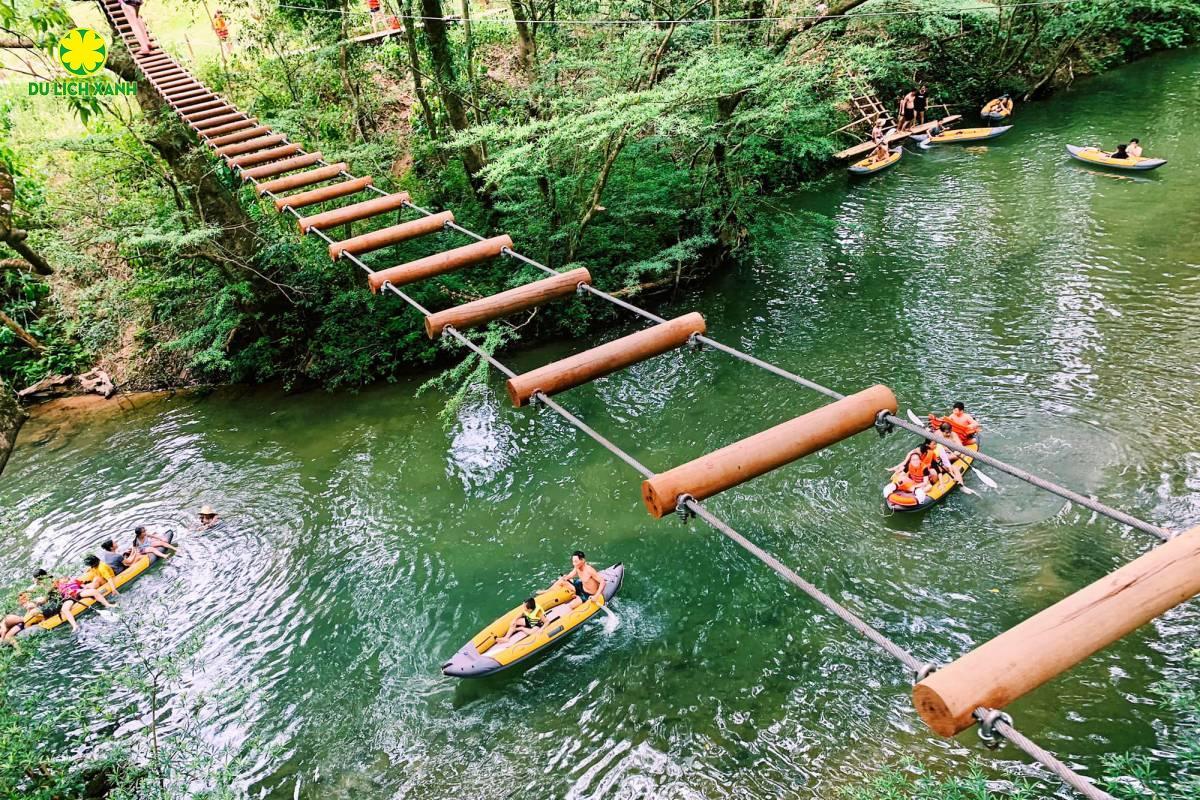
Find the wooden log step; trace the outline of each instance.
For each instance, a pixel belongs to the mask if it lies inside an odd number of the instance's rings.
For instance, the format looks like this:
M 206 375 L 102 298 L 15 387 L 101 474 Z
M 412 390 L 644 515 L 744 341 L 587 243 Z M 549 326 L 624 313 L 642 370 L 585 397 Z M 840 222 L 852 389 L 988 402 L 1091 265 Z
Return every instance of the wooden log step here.
M 552 301 L 575 293 L 579 284 L 591 284 L 592 280 L 589 271 L 583 267 L 476 300 L 425 317 L 425 331 L 432 340 L 441 334 L 448 324 L 458 330 L 463 330 L 542 305 Z
M 199 135 L 211 143 L 217 138 L 233 132 L 238 131 L 257 126 L 258 119 L 252 118 L 243 118 L 228 124 L 209 129 L 203 132 L 198 132 Z
M 162 93 L 168 102 L 176 107 L 189 102 L 193 102 L 202 99 L 216 99 L 218 96 L 208 89 L 200 87 L 188 88 L 180 92 L 176 92 Z
M 544 366 L 509 379 L 506 386 L 510 398 L 516 407 L 524 406 L 535 393 L 540 392 L 550 395 L 578 386 L 679 347 L 686 343 L 693 334 L 706 332 L 705 319 L 698 313 L 692 312 Z
M 336 260 L 344 254 L 356 255 L 369 252 L 425 235 L 443 230 L 446 223 L 454 221 L 454 215 L 450 210 L 436 214 L 429 215 L 420 219 L 391 226 L 367 233 L 328 245 L 331 260 Z
M 320 151 L 274 162 L 248 169 L 242 169 L 240 174 L 243 180 L 256 180 L 263 178 L 272 177 L 319 163 L 323 157 Z
M 293 143 L 277 147 L 266 149 L 236 157 L 228 160 L 230 166 L 236 168 L 249 167 L 281 159 L 301 153 L 301 146 Z
M 373 179 L 369 177 L 355 178 L 327 186 L 275 198 L 274 204 L 277 212 L 282 212 L 286 206 L 296 209 L 357 193 L 372 185 Z M 333 177 L 337 177 L 338 173 L 334 173 Z
M 181 75 L 181 76 L 158 80 L 150 79 L 156 88 L 161 91 L 172 91 L 184 86 L 190 86 L 198 88 L 208 88 L 189 75 Z
M 659 518 L 674 512 L 680 495 L 688 494 L 700 501 L 873 427 L 878 413 L 883 410 L 895 414 L 897 403 L 893 393 L 887 386 L 875 385 L 669 470 L 645 480 L 642 486 L 643 501 L 652 516 Z
M 285 136 L 278 134 L 270 134 L 217 148 L 214 153 L 220 157 L 231 157 L 253 152 L 284 143 L 287 140 Z
M 398 286 L 415 282 L 496 258 L 501 254 L 504 249 L 512 247 L 512 239 L 506 234 L 440 253 L 370 274 L 367 280 L 372 292 L 378 292 L 386 282 Z
M 401 208 L 410 198 L 407 192 L 399 192 L 378 197 L 327 211 L 315 215 L 299 218 L 298 223 L 301 233 L 308 233 L 311 228 L 317 228 L 323 230 L 345 224 L 366 219 Z
M 214 106 L 196 111 L 183 111 L 179 112 L 186 122 L 193 124 L 202 123 L 211 119 L 216 119 L 228 114 L 235 109 L 221 101 Z
M 214 148 L 219 148 L 227 145 L 258 138 L 271 133 L 270 128 L 263 126 L 255 126 L 251 127 L 246 127 L 231 133 L 207 139 L 207 143 Z
M 212 118 L 196 123 L 191 123 L 194 128 L 198 131 L 210 131 L 215 128 L 240 120 L 248 119 L 242 112 L 228 114 L 224 116 Z
M 212 111 L 233 108 L 224 101 L 218 98 L 198 98 L 187 104 L 182 104 L 174 107 L 179 114 L 187 119 L 191 119 L 204 118 L 197 116 Z
M 348 169 L 348 165 L 344 162 L 340 162 L 304 172 L 279 178 L 261 183 L 257 187 L 257 192 L 261 196 L 268 192 L 275 193 L 288 191 L 312 185 L 336 178 Z

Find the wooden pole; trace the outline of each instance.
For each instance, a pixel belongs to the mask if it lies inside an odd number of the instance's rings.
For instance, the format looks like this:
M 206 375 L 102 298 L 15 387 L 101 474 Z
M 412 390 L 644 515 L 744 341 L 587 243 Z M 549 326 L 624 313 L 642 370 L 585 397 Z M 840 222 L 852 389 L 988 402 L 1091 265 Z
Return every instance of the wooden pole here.
M 216 148 L 215 155 L 222 157 L 235 156 L 253 152 L 284 143 L 287 139 L 281 134 L 269 134 L 263 136 Z
M 507 390 L 515 406 L 519 407 L 527 403 L 533 394 L 540 391 L 548 395 L 567 390 L 681 346 L 694 334 L 706 332 L 705 319 L 698 313 L 692 313 L 667 321 L 512 378 L 507 381 Z
M 314 227 L 324 230 L 348 223 L 366 219 L 401 208 L 410 198 L 407 192 L 399 192 L 352 204 L 311 216 L 300 218 L 298 224 L 301 232 L 306 233 Z
M 270 133 L 270 128 L 263 126 L 255 126 L 238 130 L 228 134 L 208 139 L 207 143 L 214 148 L 218 148 L 230 144 L 251 140 Z
M 286 205 L 296 209 L 357 193 L 364 190 L 373 183 L 373 178 L 369 177 L 356 178 L 298 193 L 276 197 L 274 202 L 277 212 L 282 212 Z
M 487 261 L 499 256 L 504 249 L 513 247 L 513 242 L 509 236 L 502 235 L 467 245 L 373 273 L 368 276 L 368 283 L 372 292 L 378 293 L 385 283 L 401 286 Z
M 288 172 L 315 165 L 321 161 L 323 157 L 321 152 L 305 154 L 247 169 L 240 170 L 241 178 L 245 181 L 268 177 L 273 177 Z
M 591 276 L 587 269 L 579 268 L 477 300 L 435 313 L 425 318 L 426 333 L 432 339 L 441 334 L 447 325 L 463 330 L 528 309 L 533 308 L 574 293 L 580 283 L 591 284 Z
M 210 141 L 215 137 L 219 137 L 231 132 L 244 129 L 244 128 L 257 126 L 259 120 L 253 117 L 249 117 L 232 122 L 200 133 L 200 136 Z
M 331 260 L 336 260 L 345 254 L 360 255 L 422 236 L 444 230 L 445 223 L 455 221 L 452 211 L 446 211 L 384 228 L 330 244 L 328 248 Z
M 257 191 L 260 196 L 268 192 L 276 193 L 304 187 L 335 178 L 348 169 L 348 164 L 344 162 L 339 162 L 327 166 L 261 183 L 257 187 Z
M 277 161 L 287 157 L 300 154 L 301 146 L 294 143 L 277 147 L 266 149 L 229 159 L 228 162 L 231 167 L 249 167 L 273 161 Z
M 1200 527 L 1195 527 L 1033 616 L 931 674 L 913 688 L 914 705 L 927 725 L 942 736 L 952 736 L 974 725 L 973 713 L 980 707 L 1001 709 L 1157 616 L 1200 593 Z
M 645 480 L 642 486 L 643 500 L 649 512 L 657 519 L 674 512 L 679 496 L 686 494 L 702 500 L 833 444 L 871 427 L 881 409 L 895 414 L 897 403 L 892 390 L 882 385 L 876 385 Z

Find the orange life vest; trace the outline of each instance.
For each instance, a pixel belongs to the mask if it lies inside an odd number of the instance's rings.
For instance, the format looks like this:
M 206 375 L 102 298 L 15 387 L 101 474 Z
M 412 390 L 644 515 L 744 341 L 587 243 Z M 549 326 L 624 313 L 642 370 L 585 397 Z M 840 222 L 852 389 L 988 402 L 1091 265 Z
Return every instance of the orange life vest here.
M 963 444 L 967 444 L 971 442 L 978 431 L 980 426 L 977 421 L 971 419 L 969 423 L 963 419 L 957 419 L 952 415 L 948 415 L 944 417 L 939 417 L 930 413 L 931 426 L 935 429 L 943 422 L 950 424 L 951 428 Z
M 228 37 L 228 30 L 226 20 L 222 17 L 214 17 L 213 22 L 213 27 L 218 38 L 223 40 Z

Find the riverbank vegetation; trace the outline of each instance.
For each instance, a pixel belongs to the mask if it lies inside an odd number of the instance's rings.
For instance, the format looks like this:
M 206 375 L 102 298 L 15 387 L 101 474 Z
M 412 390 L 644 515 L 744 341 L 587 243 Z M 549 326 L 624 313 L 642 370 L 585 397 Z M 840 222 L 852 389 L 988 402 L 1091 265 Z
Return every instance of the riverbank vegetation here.
M 1193 43 L 1200 28 L 1197 0 L 1143 0 L 1034 6 L 928 0 L 918 3 L 835 2 L 824 19 L 802 2 L 721 4 L 721 18 L 775 18 L 752 23 L 650 21 L 711 18 L 716 6 L 687 2 L 515 2 L 509 9 L 409 0 L 390 11 L 424 22 L 373 46 L 345 42 L 363 29 L 365 16 L 343 4 L 311 3 L 312 11 L 257 2 L 232 11 L 235 46 L 227 59 L 213 50 L 190 65 L 204 80 L 265 122 L 434 208 L 450 207 L 474 230 L 510 233 L 522 251 L 555 267 L 586 265 L 602 287 L 627 294 L 666 293 L 735 259 L 764 194 L 792 188 L 832 167 L 831 154 L 851 140 L 830 132 L 847 123 L 847 99 L 869 89 L 888 102 L 917 80 L 930 84 L 934 102 L 968 113 L 1000 90 L 1032 96 L 1154 50 Z M 202 154 L 152 92 L 88 104 L 21 95 L 25 75 L 18 74 L 0 108 L 0 188 L 8 187 L 16 203 L 2 227 L 21 232 L 0 273 L 0 377 L 18 389 L 50 374 L 103 366 L 127 389 L 206 382 L 281 380 L 290 385 L 357 386 L 451 357 L 425 338 L 415 316 L 392 298 L 370 296 L 352 266 L 330 263 L 319 243 L 300 239 L 288 219 L 269 212 Z M 420 302 L 441 308 L 528 280 L 535 272 L 503 260 L 415 290 Z M 496 327 L 493 342 L 577 333 L 610 312 L 575 301 Z M 44 45 L 69 26 L 101 20 L 45 0 L 5 2 L 5 25 Z M 149 6 L 149 23 L 187 64 L 196 51 L 169 10 Z M 138 77 L 120 43 L 114 43 L 107 67 L 124 80 Z M 53 74 L 45 52 L 24 50 L 21 72 Z M 386 254 L 390 264 L 428 251 L 428 242 Z

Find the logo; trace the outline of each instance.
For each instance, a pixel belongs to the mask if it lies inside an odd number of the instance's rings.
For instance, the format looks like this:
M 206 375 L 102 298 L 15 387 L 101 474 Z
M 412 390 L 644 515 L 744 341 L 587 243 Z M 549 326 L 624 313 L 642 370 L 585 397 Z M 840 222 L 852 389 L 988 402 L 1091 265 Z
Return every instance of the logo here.
M 63 67 L 73 75 L 84 77 L 98 72 L 104 67 L 107 57 L 106 41 L 89 28 L 75 28 L 60 39 L 58 45 L 58 57 Z
M 135 95 L 138 87 L 136 82 L 114 80 L 109 76 L 100 74 L 106 64 L 108 52 L 105 40 L 93 30 L 86 28 L 74 28 L 60 38 L 57 45 L 56 54 L 61 65 L 71 77 L 28 82 L 28 95 L 78 98 L 80 116 L 86 121 L 88 115 L 98 109 L 94 100 L 96 96 Z

